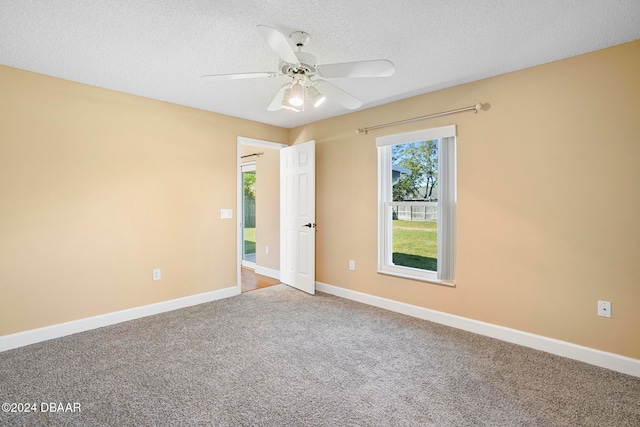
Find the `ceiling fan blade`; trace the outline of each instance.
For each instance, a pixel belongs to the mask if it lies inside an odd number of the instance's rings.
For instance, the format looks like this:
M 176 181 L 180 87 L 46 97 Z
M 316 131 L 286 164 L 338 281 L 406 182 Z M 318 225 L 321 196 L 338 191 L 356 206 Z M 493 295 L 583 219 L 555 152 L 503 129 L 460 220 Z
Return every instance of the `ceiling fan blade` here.
M 257 25 L 258 29 L 269 45 L 278 55 L 284 61 L 291 64 L 299 64 L 299 61 L 285 36 L 277 30 L 271 27 L 263 25 Z
M 332 84 L 324 80 L 315 80 L 315 88 L 322 94 L 326 96 L 330 99 L 337 102 L 345 107 L 349 109 L 356 109 L 362 106 L 362 101 L 358 99 Z
M 279 90 L 276 94 L 269 106 L 267 108 L 268 111 L 277 111 L 281 109 L 282 104 L 284 97 L 285 91 L 288 85 L 290 84 L 284 84 Z
M 364 61 L 342 63 L 319 65 L 317 69 L 318 74 L 327 78 L 354 77 L 387 77 L 393 75 L 395 72 L 395 66 L 391 61 L 385 60 L 370 60 Z
M 248 73 L 242 73 L 222 74 L 204 75 L 200 77 L 201 79 L 220 80 L 233 80 L 238 79 L 261 78 L 272 77 L 280 75 L 279 73 L 275 72 L 252 72 Z

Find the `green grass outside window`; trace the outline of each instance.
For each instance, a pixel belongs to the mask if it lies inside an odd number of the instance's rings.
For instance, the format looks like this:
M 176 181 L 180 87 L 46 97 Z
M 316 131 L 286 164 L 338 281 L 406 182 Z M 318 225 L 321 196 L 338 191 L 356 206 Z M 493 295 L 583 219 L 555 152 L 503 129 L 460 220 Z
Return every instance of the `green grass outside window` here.
M 393 240 L 392 255 L 393 263 L 398 266 L 410 267 L 415 268 L 432 271 L 437 271 L 437 223 L 429 221 L 415 221 L 393 220 L 392 236 Z

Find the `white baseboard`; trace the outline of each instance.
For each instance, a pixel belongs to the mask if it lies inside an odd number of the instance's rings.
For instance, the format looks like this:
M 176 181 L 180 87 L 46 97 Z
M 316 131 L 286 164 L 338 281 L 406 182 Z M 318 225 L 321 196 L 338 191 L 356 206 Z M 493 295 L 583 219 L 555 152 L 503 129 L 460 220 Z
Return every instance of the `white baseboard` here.
M 91 317 L 21 332 L 0 337 L 0 352 L 40 342 L 102 327 L 157 314 L 234 296 L 240 294 L 240 289 L 236 286 L 147 305 Z
M 280 280 L 280 271 L 278 270 L 268 268 L 256 265 L 254 270 L 256 274 L 258 274 L 273 278 L 279 280 Z
M 450 314 L 346 289 L 316 281 L 316 289 L 322 292 L 407 315 L 509 342 L 587 363 L 630 375 L 640 377 L 640 360 L 627 357 L 542 336 Z

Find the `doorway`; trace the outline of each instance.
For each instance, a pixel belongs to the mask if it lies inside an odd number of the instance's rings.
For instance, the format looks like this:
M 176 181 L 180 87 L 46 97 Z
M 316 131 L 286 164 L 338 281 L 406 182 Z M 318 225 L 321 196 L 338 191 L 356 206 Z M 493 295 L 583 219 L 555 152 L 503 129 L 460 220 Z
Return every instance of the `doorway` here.
M 279 198 L 280 190 L 279 181 L 280 149 L 288 145 L 242 137 L 238 137 L 237 142 L 237 216 L 238 220 L 237 237 L 237 285 L 240 292 L 256 289 L 280 283 L 280 271 Z

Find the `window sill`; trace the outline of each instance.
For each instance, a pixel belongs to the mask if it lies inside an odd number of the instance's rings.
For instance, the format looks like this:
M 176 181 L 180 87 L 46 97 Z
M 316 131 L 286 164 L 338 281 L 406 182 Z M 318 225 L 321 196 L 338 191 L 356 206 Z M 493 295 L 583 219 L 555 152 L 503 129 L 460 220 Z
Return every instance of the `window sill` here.
M 377 270 L 378 274 L 402 278 L 411 280 L 424 282 L 443 286 L 452 287 L 456 287 L 455 281 L 447 280 L 443 280 L 421 276 L 413 275 L 409 273 L 401 273 L 389 271 L 381 270 Z

